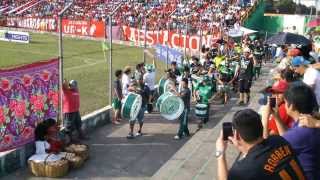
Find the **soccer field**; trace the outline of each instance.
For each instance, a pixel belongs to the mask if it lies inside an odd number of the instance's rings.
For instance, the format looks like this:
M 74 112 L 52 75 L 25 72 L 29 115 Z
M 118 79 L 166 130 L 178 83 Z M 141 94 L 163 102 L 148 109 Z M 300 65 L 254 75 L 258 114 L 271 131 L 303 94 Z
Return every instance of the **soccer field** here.
M 103 107 L 109 104 L 108 99 L 108 92 L 110 89 L 108 86 L 108 78 L 109 66 L 104 57 L 100 41 L 73 39 L 75 38 L 64 37 L 64 77 L 67 79 L 76 79 L 79 85 L 81 98 L 81 114 L 87 114 L 95 110 Z M 13 43 L 0 41 L 0 68 L 6 68 L 24 64 L 26 64 L 41 60 L 45 60 L 58 57 L 58 37 L 53 35 L 43 34 L 31 34 L 32 39 L 30 44 Z M 136 64 L 142 62 L 142 58 L 143 56 L 141 48 L 123 46 L 114 44 L 113 47 L 113 71 L 117 69 L 123 69 L 126 65 L 130 66 L 134 69 Z M 159 62 L 157 67 L 158 72 L 163 72 L 165 65 Z M 147 63 L 152 63 L 151 58 L 147 57 Z

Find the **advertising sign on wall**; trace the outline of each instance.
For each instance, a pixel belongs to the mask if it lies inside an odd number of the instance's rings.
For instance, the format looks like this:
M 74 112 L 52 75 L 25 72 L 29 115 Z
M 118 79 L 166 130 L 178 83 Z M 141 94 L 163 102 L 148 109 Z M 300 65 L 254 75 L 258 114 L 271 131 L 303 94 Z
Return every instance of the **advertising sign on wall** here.
M 30 29 L 34 30 L 47 31 L 56 31 L 57 29 L 57 22 L 55 18 L 24 18 L 12 17 L 8 17 L 6 22 L 8 27 L 13 27 Z
M 62 31 L 64 34 L 68 34 L 81 36 L 100 37 L 104 37 L 104 23 L 101 21 L 96 21 L 90 20 L 92 21 L 88 21 L 82 20 L 84 21 L 73 20 L 63 19 L 62 24 Z
M 29 33 L 25 32 L 12 31 L 0 30 L 0 40 L 3 41 L 15 42 L 24 43 L 29 43 L 30 39 L 30 37 Z

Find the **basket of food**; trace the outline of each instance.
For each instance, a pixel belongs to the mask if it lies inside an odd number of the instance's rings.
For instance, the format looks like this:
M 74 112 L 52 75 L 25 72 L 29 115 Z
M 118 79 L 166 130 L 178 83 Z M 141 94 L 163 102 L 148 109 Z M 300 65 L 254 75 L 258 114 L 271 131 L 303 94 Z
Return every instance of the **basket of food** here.
M 65 148 L 65 151 L 70 153 L 74 153 L 78 156 L 80 156 L 83 160 L 87 160 L 89 157 L 89 147 L 88 145 L 80 144 L 71 144 L 71 145 Z
M 60 156 L 53 154 L 41 154 L 39 155 L 35 155 L 31 157 L 28 161 L 29 167 L 31 171 L 35 176 L 42 177 L 51 177 L 53 178 L 65 176 L 68 172 L 69 168 L 69 164 L 68 161 Z
M 64 159 L 59 159 L 61 160 L 55 161 L 45 162 L 46 166 L 45 167 L 45 176 L 48 177 L 54 178 L 61 177 L 65 176 L 68 172 L 69 168 L 69 164 L 68 160 Z
M 29 168 L 33 175 L 40 177 L 46 176 L 45 175 L 45 163 L 43 162 L 37 162 L 33 160 L 29 160 L 28 163 Z
M 84 162 L 84 159 L 79 156 L 78 156 L 74 153 L 66 153 L 65 158 L 66 159 L 69 161 L 69 164 L 71 168 L 78 168 L 82 166 Z

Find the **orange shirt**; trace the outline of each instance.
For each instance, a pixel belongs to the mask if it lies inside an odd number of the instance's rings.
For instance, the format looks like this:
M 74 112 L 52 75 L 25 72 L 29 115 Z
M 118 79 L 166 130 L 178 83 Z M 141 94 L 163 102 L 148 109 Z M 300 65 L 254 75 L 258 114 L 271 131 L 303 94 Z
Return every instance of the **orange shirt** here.
M 78 90 L 63 89 L 63 113 L 67 113 L 78 112 L 80 107 L 80 96 Z

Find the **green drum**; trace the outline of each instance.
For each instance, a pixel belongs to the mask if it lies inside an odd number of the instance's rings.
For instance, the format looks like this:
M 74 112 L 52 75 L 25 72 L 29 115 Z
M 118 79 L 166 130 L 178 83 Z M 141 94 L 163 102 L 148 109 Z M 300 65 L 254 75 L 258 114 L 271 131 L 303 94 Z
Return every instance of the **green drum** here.
M 183 113 L 185 106 L 184 108 L 184 103 L 182 99 L 179 97 L 169 92 L 166 92 L 158 98 L 156 105 L 156 106 L 159 111 L 161 116 L 168 120 L 174 120 L 178 118 Z
M 121 110 L 122 117 L 127 120 L 132 121 L 136 120 L 137 117 L 142 105 L 142 98 L 139 94 L 133 93 L 130 92 L 123 101 L 122 109 Z
M 174 86 L 173 82 L 169 80 L 168 80 L 165 78 L 161 78 L 159 82 L 158 91 L 159 95 L 161 95 L 169 91 L 170 89 L 170 85 L 171 87 Z
M 195 114 L 197 117 L 206 118 L 208 115 L 208 105 L 206 104 L 197 104 L 195 107 Z

